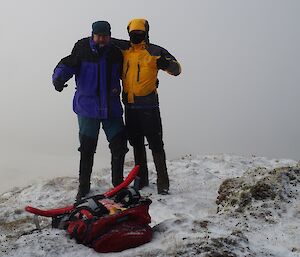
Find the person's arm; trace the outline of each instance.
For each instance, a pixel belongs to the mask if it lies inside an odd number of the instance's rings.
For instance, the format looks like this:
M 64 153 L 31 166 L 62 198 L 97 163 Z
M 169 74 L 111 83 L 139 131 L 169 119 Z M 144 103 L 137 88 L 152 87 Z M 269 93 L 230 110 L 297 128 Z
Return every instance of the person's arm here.
M 159 47 L 160 49 L 160 56 L 157 60 L 157 68 L 165 71 L 172 75 L 177 76 L 181 73 L 181 67 L 179 63 L 174 56 L 170 54 L 167 50 L 161 47 Z
M 121 49 L 114 45 L 114 47 L 116 54 L 116 61 L 119 65 L 118 70 L 118 75 L 121 80 L 122 78 L 123 62 L 123 55 Z
M 130 41 L 121 39 L 111 38 L 111 42 L 117 47 L 122 50 L 124 50 L 128 49 L 130 45 Z
M 79 48 L 78 41 L 74 46 L 74 47 L 70 55 L 63 58 L 57 65 L 54 70 L 52 77 L 52 82 L 56 90 L 60 92 L 62 91 L 64 87 L 67 87 L 67 84 L 64 84 L 71 78 L 72 78 L 80 64 L 79 57 Z

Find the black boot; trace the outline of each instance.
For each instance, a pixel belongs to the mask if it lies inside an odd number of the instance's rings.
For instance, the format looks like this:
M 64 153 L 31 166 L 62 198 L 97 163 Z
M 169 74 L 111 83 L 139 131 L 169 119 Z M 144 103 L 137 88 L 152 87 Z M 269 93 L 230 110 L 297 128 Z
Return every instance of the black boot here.
M 90 189 L 90 181 L 92 170 L 94 158 L 94 154 L 88 153 L 81 153 L 80 159 L 79 176 L 79 185 L 78 192 L 76 198 L 76 200 L 79 200 L 84 197 L 89 193 Z
M 157 173 L 157 186 L 158 194 L 168 194 L 169 188 L 169 179 L 167 171 L 166 160 L 165 151 L 163 150 L 160 152 L 154 152 L 152 151 L 153 158 Z
M 134 146 L 133 151 L 134 149 L 134 153 L 135 165 L 140 165 L 140 168 L 138 178 L 139 176 L 138 188 L 136 189 L 141 189 L 146 186 L 149 186 L 148 169 L 147 165 L 147 161 L 146 150 L 144 144 L 139 146 Z
M 97 138 L 93 138 L 82 134 L 79 134 L 80 144 L 80 146 L 78 150 L 80 151 L 80 157 L 79 178 L 79 187 L 78 192 L 75 200 L 79 200 L 88 194 L 90 190 L 90 181 L 92 170 L 94 159 L 94 155 L 96 150 L 97 144 Z
M 111 161 L 112 179 L 112 183 L 115 188 L 118 185 L 123 182 L 123 176 L 124 164 L 125 156 L 128 151 L 127 144 L 127 140 L 125 130 L 115 136 L 110 142 L 109 147 L 111 151 Z
M 111 166 L 112 172 L 112 183 L 114 187 L 115 187 L 123 182 L 123 176 L 124 164 L 125 154 L 122 156 L 120 156 L 112 154 Z

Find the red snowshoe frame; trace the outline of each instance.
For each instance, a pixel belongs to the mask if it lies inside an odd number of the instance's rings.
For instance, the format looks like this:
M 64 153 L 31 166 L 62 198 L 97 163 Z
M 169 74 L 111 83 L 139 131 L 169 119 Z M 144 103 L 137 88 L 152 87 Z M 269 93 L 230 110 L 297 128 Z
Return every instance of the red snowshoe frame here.
M 52 226 L 56 228 L 66 229 L 67 233 L 73 238 L 75 238 L 77 242 L 93 248 L 98 252 L 116 252 L 141 245 L 150 241 L 152 237 L 152 230 L 149 225 L 151 218 L 148 212 L 151 200 L 147 198 L 142 198 L 136 189 L 127 187 L 134 179 L 137 175 L 139 170 L 139 166 L 135 166 L 124 181 L 118 186 L 102 195 L 92 196 L 75 203 L 74 205 L 56 209 L 47 210 L 43 210 L 27 206 L 25 210 L 36 215 L 48 217 L 52 217 Z
M 63 214 L 71 212 L 74 208 L 74 205 L 70 205 L 65 207 L 53 209 L 45 210 L 40 209 L 32 207 L 33 206 L 26 206 L 25 209 L 26 211 L 40 216 L 49 217 L 54 217 Z M 116 187 L 110 190 L 103 194 L 106 197 L 111 197 L 113 196 L 122 189 L 128 186 L 135 178 L 138 174 L 139 170 L 139 165 L 136 165 L 130 172 L 124 181 Z

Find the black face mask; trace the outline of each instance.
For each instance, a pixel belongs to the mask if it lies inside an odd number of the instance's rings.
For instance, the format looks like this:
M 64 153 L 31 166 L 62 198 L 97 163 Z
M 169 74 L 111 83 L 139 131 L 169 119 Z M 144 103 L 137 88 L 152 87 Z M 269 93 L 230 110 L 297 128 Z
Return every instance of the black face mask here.
M 138 44 L 142 42 L 144 40 L 145 40 L 146 33 L 141 33 L 143 34 L 137 33 L 132 32 L 132 33 L 129 34 L 130 38 L 130 41 L 134 44 Z

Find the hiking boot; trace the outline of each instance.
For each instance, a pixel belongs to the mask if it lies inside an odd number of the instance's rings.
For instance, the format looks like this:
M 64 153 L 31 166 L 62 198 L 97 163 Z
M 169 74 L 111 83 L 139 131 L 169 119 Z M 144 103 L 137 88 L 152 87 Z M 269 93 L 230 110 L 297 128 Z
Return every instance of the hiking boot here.
M 168 195 L 169 193 L 170 192 L 166 189 L 160 189 L 162 190 L 158 190 L 158 194 L 164 195 Z
M 92 170 L 94 159 L 94 153 L 87 153 L 81 152 L 80 154 L 80 158 L 79 177 L 79 185 L 78 192 L 76 198 L 76 200 L 79 200 L 88 194 L 90 190 L 90 181 Z
M 123 182 L 123 177 L 124 161 L 125 155 L 121 156 L 115 156 L 113 153 L 112 156 L 111 164 L 112 176 L 112 183 L 114 187 L 115 187 Z
M 163 149 L 163 151 L 156 153 L 158 152 L 152 152 L 153 158 L 157 173 L 157 190 L 159 194 L 168 194 L 169 186 L 169 179 L 167 171 L 166 162 L 165 152 Z
M 111 151 L 111 163 L 112 179 L 112 183 L 115 188 L 118 185 L 123 182 L 123 176 L 124 164 L 125 156 L 129 149 L 127 147 L 127 140 L 125 130 L 124 130 L 119 133 L 110 141 L 109 146 L 109 147 Z
M 149 186 L 148 169 L 147 165 L 147 161 L 146 150 L 144 145 L 140 145 L 142 146 L 134 147 L 134 153 L 135 165 L 140 165 L 140 167 L 138 177 L 139 177 L 138 182 L 138 188 L 139 190 L 143 188 L 144 187 Z
M 78 201 L 85 197 L 89 192 L 90 190 L 90 183 L 86 185 L 80 184 L 80 185 L 78 189 L 78 192 L 76 196 L 76 201 Z

